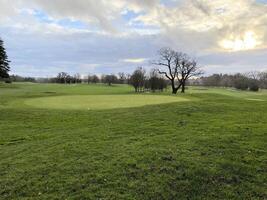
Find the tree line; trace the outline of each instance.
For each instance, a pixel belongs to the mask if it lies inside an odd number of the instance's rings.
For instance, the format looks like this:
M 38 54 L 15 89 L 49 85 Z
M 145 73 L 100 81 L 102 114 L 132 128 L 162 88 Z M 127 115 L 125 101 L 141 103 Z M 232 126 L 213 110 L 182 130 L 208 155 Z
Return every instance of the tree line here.
M 105 75 L 100 76 L 93 74 L 83 77 L 79 74 L 71 75 L 65 72 L 59 73 L 56 77 L 48 78 L 42 78 L 24 77 L 16 75 L 10 75 L 9 79 L 11 83 L 12 82 L 54 83 L 65 84 L 77 84 L 81 83 L 88 84 L 96 84 L 100 83 L 109 85 L 116 84 L 125 84 L 132 85 L 135 91 L 135 92 L 139 92 L 152 91 L 152 92 L 161 91 L 172 85 L 171 82 L 158 72 L 158 69 L 152 69 L 148 74 L 145 69 L 139 66 L 132 74 L 126 74 L 121 72 L 116 75 L 115 74 Z M 265 72 L 252 72 L 241 74 L 242 73 L 230 74 L 214 74 L 209 76 L 195 77 L 187 80 L 186 85 L 196 86 L 219 87 L 231 88 L 235 88 L 239 90 L 244 90 L 257 91 L 260 89 L 267 89 L 267 71 Z M 177 85 L 180 83 L 176 83 Z
M 81 84 L 79 83 L 88 84 L 96 84 L 100 83 L 109 85 L 110 86 L 114 84 L 125 84 L 132 85 L 135 89 L 136 92 L 152 91 L 154 92 L 158 91 L 162 91 L 167 88 L 168 82 L 165 78 L 158 73 L 156 69 L 152 69 L 148 75 L 143 67 L 139 67 L 131 74 L 126 74 L 122 72 L 118 73 L 117 75 L 113 74 L 97 76 L 98 75 L 93 74 L 83 77 L 79 74 L 71 75 L 65 72 L 60 72 L 56 77 L 48 78 L 41 78 L 23 77 L 16 75 L 11 75 L 8 79 L 12 82 L 23 82 L 44 83 L 48 83 L 69 84 Z
M 260 72 L 254 71 L 252 72 L 246 73 L 240 74 L 242 73 L 237 73 L 232 75 L 226 74 L 214 74 L 209 76 L 203 77 L 198 78 L 193 80 L 190 80 L 190 84 L 193 85 L 207 86 L 220 87 L 230 87 L 242 90 L 259 91 L 259 89 L 267 89 L 267 71 L 265 72 Z
M 78 73 L 71 75 L 66 72 L 60 72 L 56 77 L 48 78 L 37 78 L 36 77 L 35 82 L 45 83 L 49 83 L 68 84 L 81 84 L 79 83 L 96 84 L 101 83 L 106 84 L 110 86 L 113 84 L 122 84 L 127 83 L 127 81 L 126 77 L 120 78 L 119 77 L 120 72 L 118 75 L 112 74 L 99 76 L 95 74 L 90 74 L 86 76 L 82 76 Z

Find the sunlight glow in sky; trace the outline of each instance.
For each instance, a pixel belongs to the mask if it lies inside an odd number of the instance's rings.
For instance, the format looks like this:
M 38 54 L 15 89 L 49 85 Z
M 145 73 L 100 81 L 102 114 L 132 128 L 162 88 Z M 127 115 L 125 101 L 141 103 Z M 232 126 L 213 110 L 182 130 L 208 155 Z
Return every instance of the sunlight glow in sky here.
M 267 0 L 136 0 L 103 0 L 99 1 L 87 0 L 0 0 L 0 35 L 5 43 L 11 63 L 12 73 L 27 76 L 53 76 L 62 71 L 72 74 L 79 72 L 84 75 L 90 73 L 101 74 L 124 72 L 131 73 L 136 67 L 143 66 L 149 68 L 153 67 L 150 61 L 156 59 L 158 49 L 162 47 L 169 47 L 189 54 L 197 60 L 207 73 L 224 73 L 245 72 L 253 70 L 267 70 Z
M 230 39 L 225 39 L 221 42 L 221 46 L 225 49 L 232 51 L 237 51 L 252 50 L 256 48 L 257 46 L 261 44 L 261 40 L 260 42 L 257 38 L 257 35 L 252 31 L 246 31 L 243 36 L 240 37 L 240 35 L 238 36 L 231 35 L 229 38 Z

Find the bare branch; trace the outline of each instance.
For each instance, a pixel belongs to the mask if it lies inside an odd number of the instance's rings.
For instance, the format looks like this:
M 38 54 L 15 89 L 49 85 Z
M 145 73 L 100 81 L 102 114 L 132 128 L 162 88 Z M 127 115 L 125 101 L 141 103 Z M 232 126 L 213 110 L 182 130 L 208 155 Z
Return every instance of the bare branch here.
M 169 80 L 172 80 L 172 78 L 168 76 L 169 75 L 165 72 L 161 72 L 163 71 L 158 70 L 158 73 L 161 74 L 165 75 Z
M 169 67 L 168 64 L 163 63 L 159 62 L 152 62 L 152 64 L 160 66 L 165 66 Z

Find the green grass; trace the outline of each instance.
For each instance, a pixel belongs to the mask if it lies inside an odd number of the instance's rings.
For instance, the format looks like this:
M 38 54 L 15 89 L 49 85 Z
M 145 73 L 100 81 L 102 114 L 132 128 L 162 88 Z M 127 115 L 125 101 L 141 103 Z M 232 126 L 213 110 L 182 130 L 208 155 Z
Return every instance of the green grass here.
M 28 84 L 16 84 L 8 85 L 0 84 L 0 199 L 267 199 L 267 91 L 256 93 L 214 88 L 203 88 L 193 87 L 184 95 L 173 96 L 166 92 L 159 94 L 148 94 L 136 95 L 130 86 L 78 85 Z
M 25 104 L 31 106 L 39 108 L 58 109 L 72 109 L 93 110 L 121 108 L 140 107 L 140 106 L 160 104 L 178 102 L 183 101 L 187 101 L 187 99 L 179 97 L 168 96 L 156 95 L 101 95 L 75 95 L 69 96 L 63 95 L 65 96 L 47 97 L 36 98 L 25 101 Z

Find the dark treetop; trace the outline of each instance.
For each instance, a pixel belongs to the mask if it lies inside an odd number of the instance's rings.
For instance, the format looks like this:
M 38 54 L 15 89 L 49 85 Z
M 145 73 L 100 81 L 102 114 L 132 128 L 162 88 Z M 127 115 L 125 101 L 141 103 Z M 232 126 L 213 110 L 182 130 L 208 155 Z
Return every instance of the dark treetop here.
M 8 72 L 10 71 L 9 63 L 10 61 L 8 59 L 5 48 L 4 47 L 4 43 L 2 39 L 0 37 L 0 78 L 9 78 L 9 76 Z

